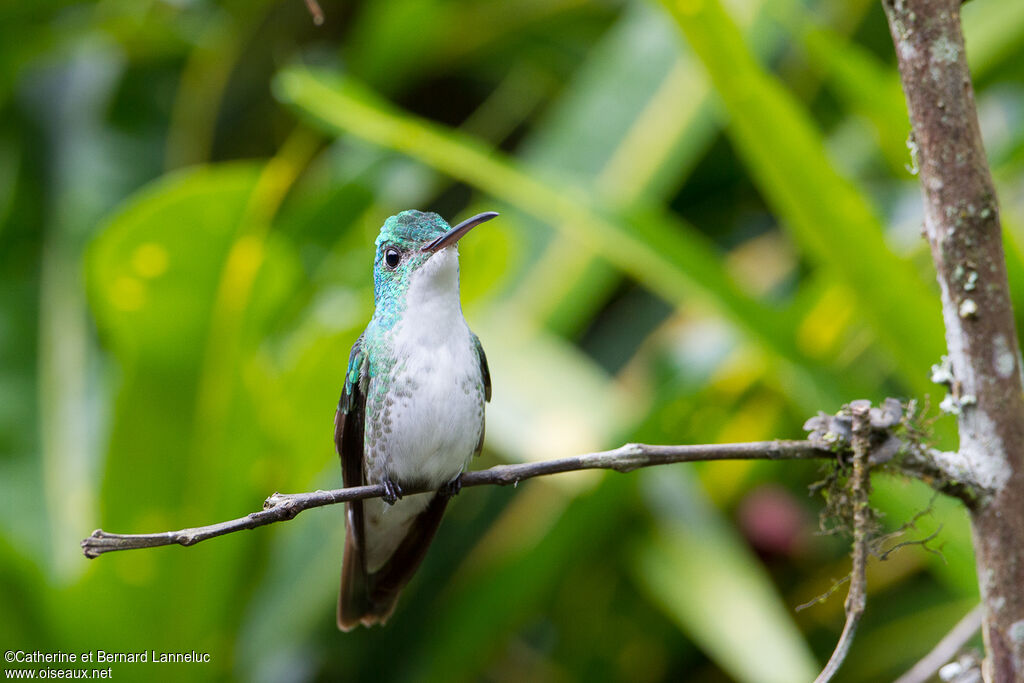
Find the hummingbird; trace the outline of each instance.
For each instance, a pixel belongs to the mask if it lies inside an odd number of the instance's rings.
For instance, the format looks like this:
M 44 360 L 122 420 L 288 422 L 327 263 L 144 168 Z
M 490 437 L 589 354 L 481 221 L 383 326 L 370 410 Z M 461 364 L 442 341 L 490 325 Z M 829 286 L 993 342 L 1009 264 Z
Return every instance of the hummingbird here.
M 479 338 L 470 330 L 462 314 L 459 287 L 458 241 L 475 227 L 499 215 L 495 212 L 481 213 L 453 227 L 435 213 L 408 210 L 386 219 L 375 242 L 374 278 L 375 308 L 370 322 L 351 349 L 345 380 L 335 419 L 335 446 L 340 457 L 345 487 L 383 484 L 385 496 L 346 503 L 346 534 L 337 617 L 338 628 L 346 632 L 360 625 L 383 624 L 392 614 L 401 591 L 421 563 L 439 525 L 448 500 L 459 491 L 462 472 L 482 448 L 485 429 L 484 407 L 491 397 L 490 371 Z M 437 492 L 403 496 L 403 489 L 426 488 Z

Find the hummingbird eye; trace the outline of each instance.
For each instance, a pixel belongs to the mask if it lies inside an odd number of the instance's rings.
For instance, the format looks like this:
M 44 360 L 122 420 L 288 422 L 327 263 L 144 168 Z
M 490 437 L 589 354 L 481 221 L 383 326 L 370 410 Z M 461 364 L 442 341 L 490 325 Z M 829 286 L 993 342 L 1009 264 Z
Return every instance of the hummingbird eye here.
M 384 259 L 386 266 L 390 269 L 394 269 L 399 263 L 401 259 L 400 251 L 392 247 L 386 250 Z

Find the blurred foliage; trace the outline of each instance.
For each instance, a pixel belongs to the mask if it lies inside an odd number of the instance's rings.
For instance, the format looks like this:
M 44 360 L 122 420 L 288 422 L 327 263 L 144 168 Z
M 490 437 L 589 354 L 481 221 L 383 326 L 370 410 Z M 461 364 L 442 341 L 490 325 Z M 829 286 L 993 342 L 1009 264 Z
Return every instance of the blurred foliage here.
M 338 634 L 333 617 L 343 542 L 341 508 L 309 511 L 293 522 L 200 544 L 82 559 L 76 542 L 98 526 L 127 533 L 182 528 L 245 514 L 270 493 L 340 486 L 330 427 L 348 351 L 372 311 L 372 239 L 386 216 L 413 206 L 457 219 L 483 209 L 503 213 L 461 245 L 464 308 L 489 355 L 494 383 L 485 455 L 475 466 L 603 449 L 628 441 L 691 443 L 799 437 L 805 417 L 855 398 L 942 396 L 926 377 L 944 348 L 937 291 L 921 227 L 920 197 L 907 147 L 908 124 L 881 7 L 865 0 L 691 0 L 669 3 L 570 0 L 322 2 L 327 22 L 315 28 L 301 0 L 41 0 L 0 6 L 0 497 L 0 641 L 6 649 L 211 652 L 211 664 L 114 665 L 117 679 L 361 680 L 808 680 L 830 651 L 842 622 L 841 596 L 795 613 L 849 570 L 844 540 L 816 535 L 818 503 L 805 493 L 820 473 L 813 463 L 734 462 L 662 468 L 626 475 L 568 475 L 460 496 L 388 628 Z M 938 534 L 941 556 L 913 546 L 869 567 L 869 609 L 841 680 L 889 679 L 921 656 L 971 605 L 978 591 L 964 510 L 917 484 L 876 477 L 874 500 L 892 530 L 932 505 L 907 538 Z M 1024 259 L 1018 247 L 1024 207 L 1024 4 L 976 0 L 963 10 L 983 129 L 1001 198 L 1013 295 L 1024 312 Z M 939 422 L 940 445 L 954 446 L 949 418 Z

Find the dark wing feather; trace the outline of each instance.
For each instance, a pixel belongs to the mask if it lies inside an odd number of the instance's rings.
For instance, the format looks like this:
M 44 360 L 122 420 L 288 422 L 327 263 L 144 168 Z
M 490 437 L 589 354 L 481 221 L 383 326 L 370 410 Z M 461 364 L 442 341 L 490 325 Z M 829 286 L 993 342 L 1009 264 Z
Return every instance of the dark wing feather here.
M 335 418 L 335 445 L 341 460 L 344 485 L 348 487 L 363 485 L 363 435 L 365 415 L 365 397 L 364 393 L 365 381 L 364 357 L 362 346 L 364 337 L 360 336 L 352 348 L 346 373 L 345 381 Z
M 382 624 L 393 612 L 401 590 L 418 568 L 438 527 L 448 500 L 437 495 L 426 509 L 415 519 L 406 536 L 387 563 L 373 574 L 366 572 L 364 548 L 363 501 L 354 501 L 347 503 L 346 536 L 337 617 L 338 627 L 345 632 L 361 625 Z M 362 336 L 352 349 L 345 385 L 335 418 L 335 444 L 341 459 L 344 485 L 350 487 L 364 485 L 363 454 L 365 414 L 365 359 L 362 352 Z
M 486 356 L 479 339 L 474 333 L 472 336 L 479 359 L 480 368 L 482 381 L 484 386 L 484 392 L 485 402 L 489 402 L 492 394 L 490 372 Z M 482 451 L 485 435 L 485 422 L 481 427 L 480 437 L 475 449 L 474 455 L 479 456 Z
M 341 462 L 345 488 L 363 485 L 363 451 L 365 412 L 364 356 L 362 352 L 362 335 L 356 342 L 351 351 L 344 386 L 335 417 L 335 443 Z M 346 537 L 337 616 L 338 627 L 343 630 L 350 630 L 359 624 L 361 619 L 371 608 L 367 589 L 368 581 L 363 550 L 363 501 L 347 502 L 346 527 Z
M 485 401 L 489 402 L 492 394 L 491 379 L 489 368 L 486 356 L 479 339 L 474 333 L 472 336 L 477 353 L 479 357 L 480 369 L 485 392 Z

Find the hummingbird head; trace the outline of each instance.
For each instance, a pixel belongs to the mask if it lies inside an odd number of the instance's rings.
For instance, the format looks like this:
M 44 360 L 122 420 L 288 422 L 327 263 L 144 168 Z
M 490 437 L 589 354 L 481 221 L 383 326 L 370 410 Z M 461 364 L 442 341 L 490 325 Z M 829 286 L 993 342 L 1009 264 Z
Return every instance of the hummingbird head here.
M 406 305 L 410 290 L 414 288 L 420 296 L 458 295 L 458 263 L 457 242 L 474 227 L 497 216 L 497 212 L 484 212 L 452 227 L 436 213 L 408 210 L 387 218 L 377 238 L 374 268 L 375 301 L 378 314 L 383 314 L 384 322 L 393 321 Z

